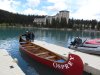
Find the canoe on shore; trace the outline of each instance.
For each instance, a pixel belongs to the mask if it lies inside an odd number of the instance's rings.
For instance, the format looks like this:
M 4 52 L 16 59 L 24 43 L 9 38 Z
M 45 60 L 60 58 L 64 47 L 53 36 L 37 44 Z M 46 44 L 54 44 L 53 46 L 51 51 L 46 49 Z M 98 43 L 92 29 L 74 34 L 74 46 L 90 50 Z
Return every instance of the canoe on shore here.
M 33 43 L 25 41 L 20 35 L 19 41 L 20 45 L 20 47 L 19 47 L 21 51 L 22 51 L 35 60 L 45 65 L 47 65 L 47 66 L 52 68 L 58 70 L 64 74 L 62 75 L 82 75 L 83 73 L 83 63 L 81 59 L 78 55 L 72 54 L 67 55 L 69 56 L 63 57 L 62 56 L 52 52 L 49 50 L 47 50 L 47 49 Z

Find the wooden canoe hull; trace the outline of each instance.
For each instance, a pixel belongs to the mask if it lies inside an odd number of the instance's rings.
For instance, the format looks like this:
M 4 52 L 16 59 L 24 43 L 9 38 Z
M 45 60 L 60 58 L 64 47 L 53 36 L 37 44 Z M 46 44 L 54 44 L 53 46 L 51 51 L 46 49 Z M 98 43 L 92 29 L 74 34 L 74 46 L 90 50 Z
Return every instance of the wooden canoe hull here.
M 65 56 L 69 59 L 67 61 L 62 63 L 60 62 L 51 61 L 46 59 L 44 59 L 40 57 L 39 57 L 34 54 L 30 52 L 22 46 L 20 44 L 20 50 L 22 51 L 32 58 L 41 63 L 55 69 L 60 71 L 63 72 L 64 75 L 82 75 L 83 73 L 83 63 L 81 59 L 78 55 L 72 54 L 67 55 L 69 56 Z

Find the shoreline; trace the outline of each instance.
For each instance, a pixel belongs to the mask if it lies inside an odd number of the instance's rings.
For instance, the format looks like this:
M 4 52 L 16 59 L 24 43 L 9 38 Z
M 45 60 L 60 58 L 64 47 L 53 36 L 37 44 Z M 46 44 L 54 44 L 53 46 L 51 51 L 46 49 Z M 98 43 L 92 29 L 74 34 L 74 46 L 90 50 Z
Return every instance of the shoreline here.
M 38 27 L 26 26 L 27 27 L 21 26 L 0 26 L 1 29 L 1 27 L 8 28 L 6 27 L 17 28 L 31 28 L 42 29 L 49 30 L 47 29 L 51 30 L 55 30 L 53 29 L 57 30 L 61 30 L 64 31 L 62 30 L 73 31 L 78 31 L 91 32 L 100 32 L 100 31 L 96 30 L 90 30 L 86 29 L 82 30 L 76 29 L 78 30 L 74 30 L 70 28 L 48 28 L 40 27 L 42 28 Z

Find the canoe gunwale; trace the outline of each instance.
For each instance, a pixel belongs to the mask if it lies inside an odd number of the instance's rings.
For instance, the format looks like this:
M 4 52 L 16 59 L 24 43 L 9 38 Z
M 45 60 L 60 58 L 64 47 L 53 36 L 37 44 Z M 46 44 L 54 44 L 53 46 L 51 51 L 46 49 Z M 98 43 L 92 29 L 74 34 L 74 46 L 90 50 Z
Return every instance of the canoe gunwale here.
M 81 58 L 77 55 L 73 54 L 68 54 L 68 56 L 66 56 L 67 60 L 66 61 L 62 56 L 52 52 L 52 51 L 47 50 L 47 49 L 37 45 L 33 43 L 31 43 L 27 41 L 24 40 L 20 37 L 19 41 L 20 44 L 20 50 L 22 51 L 35 60 L 37 60 L 37 61 L 50 67 L 60 71 L 63 72 L 64 75 L 82 75 L 83 73 L 83 62 Z M 34 54 L 36 53 L 32 53 L 32 52 L 28 50 L 29 48 L 30 47 L 26 48 L 26 46 L 22 46 L 23 43 L 20 43 L 20 42 L 23 42 L 22 41 L 27 43 L 25 44 L 30 44 L 35 46 L 36 48 L 36 46 L 42 49 L 43 50 L 44 48 L 44 51 L 48 51 L 49 52 L 57 57 L 57 56 L 60 57 L 56 59 L 61 59 L 65 60 L 64 62 L 60 62 L 48 59 L 47 59 L 43 57 L 41 57 L 37 55 Z

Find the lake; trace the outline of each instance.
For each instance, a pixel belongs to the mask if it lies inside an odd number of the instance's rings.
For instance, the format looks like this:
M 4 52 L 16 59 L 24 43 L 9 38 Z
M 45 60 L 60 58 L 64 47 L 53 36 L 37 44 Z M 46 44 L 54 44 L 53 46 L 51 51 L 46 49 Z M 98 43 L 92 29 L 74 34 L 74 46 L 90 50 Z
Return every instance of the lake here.
M 22 70 L 23 70 L 26 75 L 62 75 L 62 74 L 58 72 L 53 69 L 49 68 L 46 66 L 39 63 L 34 60 L 31 59 L 31 58 L 24 54 L 19 51 L 19 43 L 18 38 L 19 40 L 19 35 L 24 34 L 27 30 L 30 31 L 34 32 L 35 36 L 35 40 L 43 41 L 54 44 L 65 47 L 69 47 L 68 46 L 70 43 L 74 38 L 79 36 L 80 37 L 84 40 L 87 39 L 96 38 L 100 38 L 100 32 L 90 31 L 72 31 L 52 29 L 46 29 L 30 28 L 24 28 L 8 27 L 1 27 L 0 30 L 0 48 L 6 49 L 10 54 L 13 58 L 17 58 L 18 60 L 18 64 Z M 89 75 L 86 73 L 84 73 L 84 75 Z

